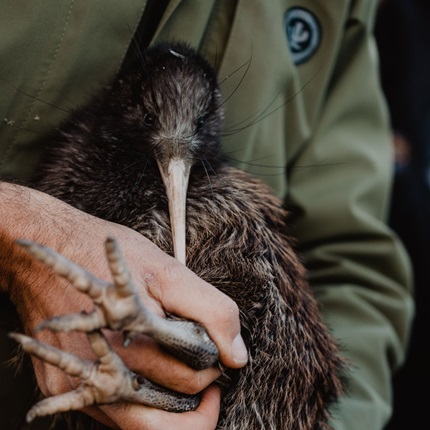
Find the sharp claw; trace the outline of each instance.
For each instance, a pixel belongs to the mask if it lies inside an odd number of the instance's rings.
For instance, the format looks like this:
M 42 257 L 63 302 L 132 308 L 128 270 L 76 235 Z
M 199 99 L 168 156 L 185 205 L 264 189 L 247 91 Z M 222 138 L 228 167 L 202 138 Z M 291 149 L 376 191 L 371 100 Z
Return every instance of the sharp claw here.
M 35 419 L 35 418 L 72 410 L 78 410 L 90 405 L 94 404 L 94 398 L 92 395 L 92 390 L 88 387 L 80 387 L 73 391 L 56 396 L 47 398 L 35 404 L 28 412 L 26 416 L 26 421 L 29 423 Z
M 104 327 L 116 330 L 126 329 L 128 326 L 135 331 L 143 333 L 148 322 L 152 317 L 140 300 L 121 254 L 116 240 L 109 237 L 106 241 L 106 253 L 110 269 L 114 280 L 113 284 L 100 280 L 76 264 L 49 248 L 27 240 L 18 240 L 17 243 L 24 248 L 32 255 L 52 269 L 55 273 L 67 279 L 79 290 L 87 294 L 93 299 L 95 310 L 89 314 L 85 313 L 61 317 L 57 317 L 38 325 L 36 331 L 47 328 L 57 331 L 69 331 L 73 330 L 88 331 Z M 113 294 L 106 294 L 106 290 L 111 290 Z
M 98 279 L 84 269 L 48 247 L 26 240 L 19 239 L 15 242 L 22 247 L 29 253 L 37 259 L 52 269 L 53 272 L 66 279 L 76 288 L 90 296 L 93 299 L 97 299 L 106 285 L 106 282 Z
M 141 301 L 115 239 L 109 237 L 106 242 L 106 254 L 113 279 L 113 285 L 98 279 L 82 268 L 49 248 L 22 239 L 18 243 L 55 272 L 69 280 L 74 286 L 91 297 L 94 303 L 94 312 L 75 314 L 52 318 L 39 324 L 35 331 L 46 329 L 57 331 L 81 330 L 86 332 L 91 346 L 98 359 L 97 364 L 85 361 L 71 354 L 17 333 L 10 333 L 11 337 L 21 344 L 24 350 L 60 368 L 70 375 L 79 377 L 82 381 L 79 388 L 68 393 L 43 400 L 34 406 L 27 415 L 29 422 L 36 417 L 62 411 L 78 409 L 95 403 L 136 402 L 171 411 L 181 412 L 195 409 L 199 403 L 199 396 L 189 396 L 169 391 L 142 378 L 130 371 L 112 349 L 100 330 L 104 327 L 124 331 L 124 344 L 126 348 L 138 334 L 148 334 L 163 345 L 176 356 L 195 369 L 201 369 L 209 367 L 215 363 L 218 357 L 218 350 L 203 328 L 192 322 L 162 318 L 149 311 Z
M 43 329 L 49 329 L 56 332 L 60 331 L 67 332 L 75 330 L 85 332 L 89 332 L 106 326 L 106 322 L 101 312 L 94 311 L 89 313 L 85 312 L 82 312 L 78 314 L 73 314 L 56 317 L 43 321 L 36 326 L 34 332 L 37 332 Z
M 163 409 L 178 412 L 193 410 L 198 406 L 199 397 L 179 394 L 165 389 L 135 374 L 126 367 L 120 358 L 112 349 L 101 331 L 95 331 L 87 335 L 91 346 L 98 358 L 97 362 L 92 363 L 26 336 L 18 333 L 9 333 L 9 336 L 21 344 L 24 350 L 60 368 L 70 375 L 79 377 L 82 383 L 77 389 L 67 393 L 45 399 L 33 406 L 27 414 L 27 422 L 32 421 L 35 417 L 47 415 L 70 410 L 76 410 L 96 403 L 100 404 L 120 402 L 136 402 Z
M 106 254 L 110 271 L 114 280 L 113 284 L 100 280 L 74 263 L 47 247 L 29 241 L 19 240 L 20 245 L 27 249 L 30 253 L 53 269 L 53 271 L 66 278 L 77 288 L 91 297 L 94 303 L 94 311 L 90 313 L 85 313 L 56 317 L 37 325 L 36 331 L 48 328 L 55 331 L 65 331 L 78 330 L 87 332 L 104 327 L 125 332 L 124 346 L 128 346 L 138 334 L 145 334 L 152 337 L 167 349 L 187 364 L 196 369 L 208 368 L 218 360 L 218 350 L 203 328 L 193 323 L 162 318 L 149 311 L 142 302 L 133 283 L 117 242 L 114 238 L 108 237 L 105 243 Z
M 116 291 L 120 297 L 129 297 L 135 295 L 137 291 L 134 285 L 117 242 L 113 237 L 108 237 L 105 243 L 106 255 L 108 260 L 108 264 L 114 281 Z
M 31 354 L 59 368 L 68 374 L 83 379 L 88 378 L 91 372 L 92 364 L 75 356 L 74 355 L 49 345 L 43 343 L 37 340 L 19 333 L 9 333 L 9 336 L 18 342 L 26 352 Z

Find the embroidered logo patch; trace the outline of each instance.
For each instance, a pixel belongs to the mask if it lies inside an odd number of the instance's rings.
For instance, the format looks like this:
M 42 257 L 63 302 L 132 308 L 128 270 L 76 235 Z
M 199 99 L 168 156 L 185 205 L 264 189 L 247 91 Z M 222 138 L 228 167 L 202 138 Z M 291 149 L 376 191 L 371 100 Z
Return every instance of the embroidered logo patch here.
M 309 10 L 299 7 L 295 7 L 288 9 L 285 15 L 285 29 L 289 47 L 294 63 L 298 65 L 303 63 L 309 59 L 316 51 L 320 45 L 321 37 L 321 29 L 320 24 L 316 17 Z

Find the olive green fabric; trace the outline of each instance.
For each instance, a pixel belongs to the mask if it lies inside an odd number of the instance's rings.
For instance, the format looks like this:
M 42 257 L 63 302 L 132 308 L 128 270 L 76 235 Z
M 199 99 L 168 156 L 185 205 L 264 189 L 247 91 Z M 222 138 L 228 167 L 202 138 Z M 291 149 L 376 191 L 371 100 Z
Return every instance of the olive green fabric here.
M 72 108 L 86 101 L 104 84 L 111 80 L 120 67 L 143 11 L 145 2 L 134 0 L 123 2 L 120 11 L 116 0 L 94 1 L 63 1 L 55 2 L 18 0 L 1 2 L 0 27 L 0 53 L 1 59 L 0 76 L 1 132 L 0 171 L 2 175 L 27 179 L 39 157 L 47 136 L 58 123 L 67 116 Z
M 277 194 L 284 197 L 294 216 L 294 232 L 325 317 L 351 363 L 348 394 L 334 410 L 334 428 L 338 430 L 382 429 L 391 414 L 391 372 L 403 362 L 413 313 L 410 267 L 403 249 L 385 223 L 391 188 L 391 153 L 387 116 L 377 77 L 377 57 L 372 32 L 377 0 L 315 0 L 262 2 L 258 0 L 169 1 L 154 36 L 153 41 L 183 39 L 200 50 L 217 69 L 226 102 L 226 119 L 223 151 L 239 166 L 269 183 Z M 0 172 L 2 176 L 25 180 L 37 166 L 40 153 L 51 132 L 68 113 L 64 111 L 84 102 L 115 74 L 122 62 L 146 2 L 87 1 L 55 2 L 2 1 L 0 20 L 0 108 L 3 121 L 0 131 Z M 294 65 L 288 46 L 285 28 L 285 12 L 293 7 L 304 7 L 320 23 L 319 44 L 314 54 L 300 65 Z

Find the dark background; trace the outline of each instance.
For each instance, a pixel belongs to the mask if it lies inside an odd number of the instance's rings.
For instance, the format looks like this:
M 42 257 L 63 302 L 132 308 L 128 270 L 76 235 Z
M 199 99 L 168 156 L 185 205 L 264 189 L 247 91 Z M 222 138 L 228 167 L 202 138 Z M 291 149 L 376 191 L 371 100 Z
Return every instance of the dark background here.
M 414 429 L 425 428 L 429 413 L 430 359 L 430 264 L 430 0 L 385 0 L 381 2 L 375 29 L 381 64 L 381 80 L 391 114 L 396 156 L 396 174 L 390 218 L 391 225 L 404 242 L 412 259 L 415 275 L 416 314 L 407 361 L 396 375 L 394 389 L 394 414 L 386 430 Z

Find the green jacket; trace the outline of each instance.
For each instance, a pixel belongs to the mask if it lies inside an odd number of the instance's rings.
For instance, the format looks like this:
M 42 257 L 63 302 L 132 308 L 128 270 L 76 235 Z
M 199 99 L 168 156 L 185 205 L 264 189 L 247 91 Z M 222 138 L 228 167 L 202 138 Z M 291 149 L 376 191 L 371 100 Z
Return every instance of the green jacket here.
M 387 114 L 379 86 L 377 71 L 377 54 L 372 34 L 373 22 L 378 1 L 364 0 L 188 0 L 154 1 L 79 0 L 54 2 L 17 0 L 1 2 L 0 27 L 0 107 L 2 123 L 0 127 L 0 176 L 25 180 L 33 172 L 50 133 L 69 114 L 70 109 L 85 102 L 116 74 L 127 55 L 132 56 L 140 48 L 129 43 L 137 30 L 140 42 L 181 39 L 198 48 L 216 68 L 226 100 L 224 152 L 241 167 L 269 183 L 277 194 L 284 197 L 295 217 L 294 232 L 325 317 L 352 364 L 348 394 L 334 411 L 334 429 L 382 429 L 391 413 L 391 373 L 404 359 L 413 312 L 408 261 L 403 249 L 385 223 L 392 178 L 392 161 Z M 158 13 L 165 2 L 165 14 Z

